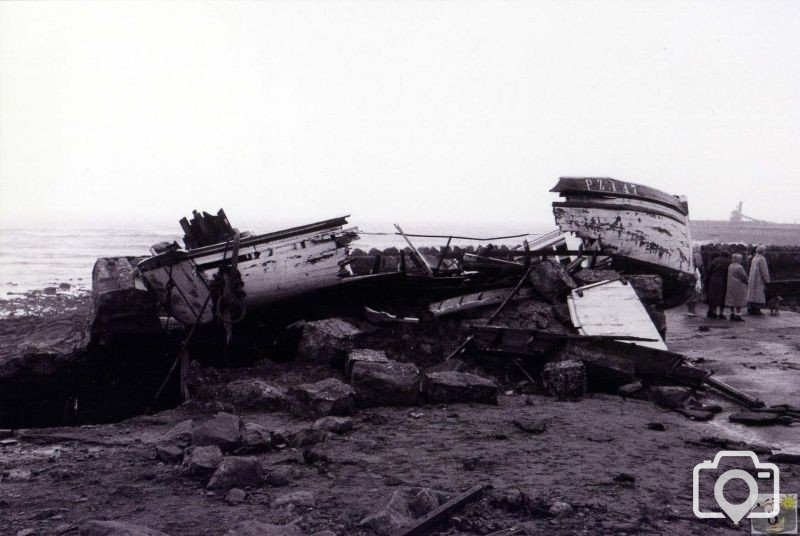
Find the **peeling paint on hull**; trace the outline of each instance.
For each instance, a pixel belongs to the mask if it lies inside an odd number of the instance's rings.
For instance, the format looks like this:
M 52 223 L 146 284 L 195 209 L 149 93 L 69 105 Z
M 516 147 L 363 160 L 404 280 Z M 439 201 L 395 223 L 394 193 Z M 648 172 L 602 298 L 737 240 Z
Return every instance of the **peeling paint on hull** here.
M 319 232 L 303 234 L 277 240 L 249 244 L 239 249 L 238 268 L 241 274 L 248 308 L 260 307 L 308 292 L 336 285 L 352 274 L 345 264 L 348 252 L 347 244 L 357 237 L 357 230 L 338 227 Z M 197 254 L 179 252 L 171 262 L 151 262 L 140 267 L 142 276 L 164 306 L 177 320 L 185 324 L 208 323 L 214 319 L 211 303 L 203 311 L 203 306 L 209 295 L 209 285 L 219 266 L 230 262 L 227 256 L 227 248 L 216 248 L 216 250 Z M 170 276 L 175 284 L 170 293 L 168 285 Z

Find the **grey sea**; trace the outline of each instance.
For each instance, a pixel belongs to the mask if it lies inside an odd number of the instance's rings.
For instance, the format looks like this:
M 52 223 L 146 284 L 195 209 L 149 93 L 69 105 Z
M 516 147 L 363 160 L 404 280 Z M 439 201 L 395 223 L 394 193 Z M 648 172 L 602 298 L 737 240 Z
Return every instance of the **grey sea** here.
M 28 292 L 66 283 L 70 284 L 70 292 L 80 292 L 91 288 L 91 271 L 97 257 L 149 255 L 151 245 L 165 241 L 182 243 L 180 229 L 176 224 L 174 231 L 163 229 L 140 230 L 121 228 L 91 229 L 0 229 L 0 299 L 12 299 L 22 297 Z M 522 225 L 467 225 L 462 222 L 455 224 L 424 224 L 403 226 L 406 233 L 441 235 L 452 235 L 489 238 L 527 233 L 530 237 L 553 230 L 542 225 L 526 228 Z M 360 239 L 351 246 L 365 250 L 375 247 L 381 249 L 392 246 L 402 247 L 406 244 L 401 237 L 395 235 L 392 225 L 384 223 L 363 225 L 353 221 L 362 233 Z M 420 246 L 439 246 L 446 244 L 446 238 L 414 238 L 414 244 Z M 252 231 L 258 234 L 278 230 L 292 225 L 273 225 L 253 226 Z M 525 237 L 485 241 L 497 244 L 520 244 Z M 477 244 L 482 242 L 454 239 L 453 245 Z

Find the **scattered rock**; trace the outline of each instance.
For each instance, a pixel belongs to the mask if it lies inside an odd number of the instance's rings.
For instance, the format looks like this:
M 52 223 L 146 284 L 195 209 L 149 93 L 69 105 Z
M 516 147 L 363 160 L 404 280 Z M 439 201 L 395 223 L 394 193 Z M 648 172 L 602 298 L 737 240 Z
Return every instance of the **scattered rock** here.
M 615 281 L 621 279 L 620 273 L 615 270 L 583 269 L 572 276 L 579 285 L 584 286 L 604 281 Z
M 194 420 L 184 420 L 176 425 L 171 429 L 159 437 L 157 441 L 158 445 L 175 445 L 184 448 L 189 446 L 192 441 L 192 435 L 194 424 Z
M 550 362 L 543 367 L 541 379 L 544 389 L 550 395 L 563 400 L 576 400 L 582 398 L 586 392 L 586 370 L 584 365 L 581 361 L 569 360 L 564 361 Z
M 306 491 L 299 491 L 280 496 L 274 500 L 272 506 L 277 507 L 291 506 L 294 507 L 304 507 L 313 508 L 316 504 L 316 499 L 313 493 Z
M 634 381 L 636 382 L 625 384 L 618 388 L 617 393 L 624 398 L 640 398 L 641 396 L 636 395 L 644 395 L 643 391 L 644 387 L 641 381 Z
M 259 379 L 245 379 L 229 382 L 224 389 L 224 397 L 237 407 L 243 407 L 257 409 L 265 411 L 278 411 L 288 408 L 289 402 L 286 392 L 282 389 Z
M 518 419 L 511 421 L 516 427 L 523 431 L 527 433 L 534 434 L 540 434 L 546 431 L 547 421 L 543 419 L 528 420 Z
M 122 521 L 109 521 L 91 520 L 81 525 L 79 532 L 80 536 L 168 536 L 166 533 L 146 527 Z
M 771 455 L 768 459 L 769 462 L 789 464 L 800 464 L 800 454 L 790 453 L 784 453 L 780 452 Z
M 357 404 L 361 407 L 392 406 L 414 406 L 418 402 L 420 383 L 420 374 L 416 366 L 410 363 L 402 363 L 394 361 L 380 362 L 367 362 L 359 361 L 354 363 L 350 377 L 352 386 L 355 391 Z
M 231 488 L 227 493 L 224 498 L 225 502 L 231 505 L 235 505 L 243 503 L 247 497 L 247 493 L 243 490 L 239 488 Z
M 675 409 L 680 413 L 688 418 L 692 420 L 703 422 L 713 419 L 715 414 L 714 412 L 701 409 L 697 408 L 685 407 Z
M 275 468 L 268 473 L 265 481 L 269 485 L 275 487 L 283 487 L 288 485 L 291 481 L 291 471 L 286 468 Z
M 303 360 L 323 364 L 329 364 L 343 361 L 346 353 L 354 348 L 356 339 L 362 332 L 352 324 L 339 317 L 304 323 L 302 336 L 297 351 L 298 357 Z
M 328 433 L 324 430 L 311 428 L 304 428 L 293 434 L 292 435 L 289 442 L 290 446 L 297 448 L 314 445 L 326 441 Z
M 360 521 L 359 525 L 366 527 L 383 536 L 389 536 L 395 532 L 413 522 L 413 517 L 406 498 L 401 490 L 395 490 L 386 505 L 369 515 Z
M 421 386 L 422 392 L 430 402 L 439 403 L 477 402 L 497 405 L 497 389 L 493 382 L 485 378 L 472 374 L 460 372 L 428 372 L 424 374 Z
M 534 264 L 534 267 L 529 276 L 529 280 L 532 284 L 535 291 L 546 300 L 549 304 L 564 302 L 567 295 L 571 290 L 577 287 L 575 282 L 560 263 L 547 259 Z
M 663 301 L 663 281 L 660 275 L 626 275 L 625 279 L 631 284 L 640 300 L 646 304 L 653 304 L 660 305 Z
M 238 447 L 241 441 L 241 430 L 242 424 L 241 419 L 237 416 L 226 413 L 217 413 L 213 418 L 194 428 L 192 435 L 192 444 L 196 446 L 202 446 L 215 445 L 224 451 L 231 451 Z
M 250 453 L 263 452 L 269 450 L 272 444 L 272 433 L 264 427 L 256 423 L 250 422 L 246 422 L 242 428 L 241 441 L 241 446 L 236 453 Z
M 663 423 L 657 422 L 651 422 L 647 424 L 647 428 L 650 430 L 657 431 L 665 431 L 665 427 Z
M 313 429 L 321 430 L 337 434 L 343 434 L 353 430 L 354 426 L 352 419 L 348 417 L 343 417 L 327 416 L 316 420 L 312 425 Z
M 207 477 L 214 473 L 223 460 L 223 455 L 221 449 L 214 444 L 209 446 L 195 446 L 189 447 L 185 450 L 182 465 L 186 474 L 202 477 Z
M 691 391 L 689 388 L 677 386 L 651 386 L 649 389 L 649 397 L 651 401 L 664 408 L 669 409 L 674 409 L 681 408 L 691 395 Z
M 166 444 L 160 445 L 160 444 L 155 447 L 157 459 L 165 463 L 178 463 L 182 462 L 184 449 L 179 446 L 171 444 Z
M 226 536 L 306 536 L 306 533 L 301 530 L 298 526 L 292 524 L 286 525 L 276 525 L 265 523 L 255 520 L 249 520 L 240 522 L 226 533 Z
M 52 287 L 45 287 L 42 292 L 46 295 L 54 295 L 57 293 L 57 289 L 58 288 L 50 286 Z
M 553 503 L 548 510 L 548 513 L 552 516 L 556 518 L 568 517 L 572 515 L 574 510 L 571 505 L 565 502 L 558 501 Z
M 754 426 L 763 426 L 779 424 L 790 424 L 794 420 L 791 418 L 777 413 L 759 412 L 752 412 L 746 411 L 739 413 L 730 415 L 729 418 L 730 422 Z
M 440 492 L 428 488 L 424 488 L 416 493 L 408 503 L 409 510 L 414 518 L 419 518 L 426 515 L 433 510 L 448 500 L 447 496 Z
M 355 391 L 348 385 L 335 378 L 329 378 L 313 384 L 301 384 L 290 389 L 289 394 L 291 398 L 291 410 L 295 415 L 315 418 L 330 415 L 344 416 L 353 414 Z
M 213 474 L 207 486 L 208 490 L 254 487 L 260 486 L 263 480 L 263 470 L 256 457 L 226 457 Z
M 354 349 L 347 353 L 347 357 L 345 363 L 345 376 L 349 379 L 354 365 L 357 363 L 388 363 L 389 360 L 385 352 L 381 350 L 367 349 Z
M 58 289 L 64 291 L 69 291 L 71 288 L 71 284 L 69 283 L 63 282 L 59 284 Z
M 631 484 L 636 481 L 636 477 L 632 474 L 623 472 L 616 475 L 613 479 L 616 482 L 626 484 Z

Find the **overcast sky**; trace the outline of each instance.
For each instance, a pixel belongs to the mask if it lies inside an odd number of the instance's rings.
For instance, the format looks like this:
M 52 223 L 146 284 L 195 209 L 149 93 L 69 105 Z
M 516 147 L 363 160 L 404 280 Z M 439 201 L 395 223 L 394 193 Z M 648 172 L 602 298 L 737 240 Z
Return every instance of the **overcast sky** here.
M 195 208 L 213 211 L 223 206 L 234 223 L 307 221 L 352 213 L 356 222 L 400 222 L 416 228 L 420 222 L 474 222 L 477 227 L 552 224 L 550 187 L 563 175 L 611 176 L 687 195 L 694 218 L 725 219 L 740 199 L 747 215 L 778 221 L 800 221 L 800 2 L 667 2 L 327 2 L 201 3 L 48 2 L 0 3 L 0 226 L 122 224 L 177 229 L 175 221 Z

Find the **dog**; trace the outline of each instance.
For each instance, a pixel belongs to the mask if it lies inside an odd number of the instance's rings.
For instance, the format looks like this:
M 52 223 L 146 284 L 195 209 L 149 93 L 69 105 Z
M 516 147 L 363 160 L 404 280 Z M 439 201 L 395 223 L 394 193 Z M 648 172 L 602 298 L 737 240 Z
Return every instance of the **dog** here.
M 769 309 L 772 316 L 776 316 L 779 315 L 780 309 L 780 304 L 783 300 L 781 296 L 774 296 L 768 300 L 767 305 Z

